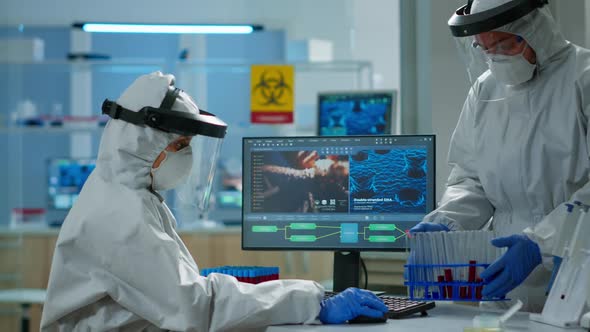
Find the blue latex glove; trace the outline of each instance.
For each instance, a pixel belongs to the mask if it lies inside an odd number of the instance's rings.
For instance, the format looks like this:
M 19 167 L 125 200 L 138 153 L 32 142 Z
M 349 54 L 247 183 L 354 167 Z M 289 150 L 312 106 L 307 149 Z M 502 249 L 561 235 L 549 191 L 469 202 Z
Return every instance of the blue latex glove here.
M 493 239 L 491 243 L 497 247 L 508 247 L 507 251 L 503 256 L 499 258 L 485 270 L 480 275 L 488 284 L 484 287 L 482 295 L 485 297 L 502 297 L 522 283 L 534 269 L 537 265 L 541 264 L 542 260 L 540 250 L 538 245 L 527 237 L 523 235 L 512 235 L 512 236 Z
M 428 232 L 447 231 L 451 231 L 450 230 L 446 225 L 438 223 L 426 222 L 421 222 L 409 230 L 411 231 L 409 233 Z
M 325 324 L 341 324 L 353 319 L 361 315 L 376 318 L 383 317 L 384 314 L 388 312 L 388 307 L 376 296 L 371 292 L 355 288 L 348 288 L 342 292 L 329 298 L 325 299 L 321 302 L 321 310 L 319 316 L 320 321 Z

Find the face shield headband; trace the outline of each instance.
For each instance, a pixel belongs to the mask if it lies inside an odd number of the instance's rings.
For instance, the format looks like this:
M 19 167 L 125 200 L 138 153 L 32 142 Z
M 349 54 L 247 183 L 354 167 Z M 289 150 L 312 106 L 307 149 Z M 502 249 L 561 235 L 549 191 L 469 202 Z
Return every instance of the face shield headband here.
M 119 119 L 140 126 L 146 126 L 166 132 L 177 134 L 183 136 L 191 136 L 202 135 L 221 139 L 225 137 L 227 129 L 227 125 L 216 118 L 214 114 L 199 109 L 199 115 L 183 112 L 173 111 L 172 107 L 178 96 L 181 90 L 170 86 L 159 108 L 146 106 L 136 112 L 125 108 L 112 101 L 105 99 L 102 105 L 102 113 L 107 115 L 114 119 Z
M 464 37 L 471 36 L 497 29 L 505 25 L 513 22 L 523 17 L 531 12 L 548 4 L 548 0 L 514 0 L 494 8 L 477 13 L 471 14 L 471 9 L 473 0 L 469 0 L 467 4 L 459 8 L 448 21 L 448 24 L 454 37 Z

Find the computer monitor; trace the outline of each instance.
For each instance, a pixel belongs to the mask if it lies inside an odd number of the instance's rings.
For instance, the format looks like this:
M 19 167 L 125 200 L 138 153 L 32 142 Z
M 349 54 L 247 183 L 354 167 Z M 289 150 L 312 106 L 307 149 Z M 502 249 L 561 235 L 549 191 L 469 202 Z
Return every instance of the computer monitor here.
M 395 91 L 361 91 L 357 92 L 340 92 L 320 93 L 318 96 L 318 136 L 325 136 L 368 135 L 383 135 L 392 134 L 393 122 L 395 118 L 395 103 L 396 95 Z
M 435 195 L 435 137 L 431 135 L 409 136 L 389 136 L 290 137 L 247 137 L 243 139 L 243 171 L 242 247 L 246 250 L 324 250 L 335 251 L 334 290 L 340 290 L 352 286 L 358 286 L 358 271 L 360 251 L 401 251 L 407 248 L 406 239 L 409 229 L 421 221 L 424 216 L 434 209 Z
M 47 169 L 48 173 L 48 182 L 49 204 L 50 207 L 57 210 L 65 210 L 70 209 L 78 197 L 81 190 L 86 180 L 95 167 L 96 163 L 94 159 L 81 159 L 62 158 L 58 159 L 53 159 L 49 160 Z

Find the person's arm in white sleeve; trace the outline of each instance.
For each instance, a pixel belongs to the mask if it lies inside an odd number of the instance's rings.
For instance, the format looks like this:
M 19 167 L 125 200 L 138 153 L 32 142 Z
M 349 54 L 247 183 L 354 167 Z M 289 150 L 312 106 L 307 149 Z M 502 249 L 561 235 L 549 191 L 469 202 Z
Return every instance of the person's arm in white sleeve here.
M 448 157 L 448 162 L 452 169 L 447 182 L 447 187 L 437 208 L 422 220 L 426 222 L 444 223 L 450 230 L 472 230 L 481 229 L 493 214 L 494 208 L 486 196 L 481 183 L 477 174 L 474 143 L 475 139 L 474 120 L 475 104 L 473 90 L 471 90 L 463 107 L 460 118 L 451 139 Z
M 553 265 L 552 260 L 555 248 L 556 241 L 555 237 L 558 236 L 564 222 L 574 222 L 579 214 L 577 210 L 579 204 L 590 205 L 590 174 L 588 174 L 588 182 L 583 186 L 571 195 L 570 200 L 559 205 L 547 215 L 545 216 L 543 220 L 533 227 L 529 227 L 524 230 L 525 234 L 539 245 L 541 252 L 543 256 L 544 266 L 551 269 Z M 585 144 L 586 152 L 590 157 L 590 69 L 582 72 L 581 76 L 576 83 L 578 87 L 578 98 L 581 108 L 578 114 L 579 121 L 583 124 L 585 133 Z M 590 164 L 590 159 L 586 159 L 577 161 L 580 163 Z M 570 204 L 572 208 L 568 209 L 566 204 Z
M 111 259 L 106 269 L 107 274 L 102 278 L 110 296 L 121 305 L 162 329 L 184 331 L 233 331 L 276 324 L 297 324 L 314 322 L 320 311 L 320 303 L 323 296 L 323 288 L 315 282 L 299 280 L 271 281 L 256 285 L 240 283 L 233 277 L 219 274 L 213 274 L 206 278 L 199 275 L 196 267 L 182 255 L 178 243 L 163 231 L 157 218 L 152 215 L 146 215 L 146 224 L 131 232 L 124 243 L 113 243 Z

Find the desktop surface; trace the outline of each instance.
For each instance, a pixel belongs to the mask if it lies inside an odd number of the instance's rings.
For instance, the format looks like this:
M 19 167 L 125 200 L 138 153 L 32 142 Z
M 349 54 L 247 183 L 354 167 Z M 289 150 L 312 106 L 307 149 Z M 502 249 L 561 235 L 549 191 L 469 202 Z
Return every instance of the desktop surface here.
M 472 327 L 473 316 L 485 314 L 496 315 L 502 314 L 483 310 L 477 307 L 444 302 L 437 302 L 436 307 L 428 311 L 428 316 L 423 317 L 415 316 L 398 320 L 389 319 L 386 323 L 360 324 L 322 325 L 295 325 L 273 326 L 266 328 L 265 332 L 287 332 L 291 331 L 316 332 L 355 331 L 369 332 L 424 331 L 451 332 L 462 331 L 467 327 Z M 504 327 L 504 331 L 528 331 L 541 332 L 564 331 L 576 332 L 585 330 L 580 328 L 576 329 L 563 329 L 535 322 L 529 320 L 529 313 L 519 312 L 506 322 Z
M 407 232 L 434 208 L 434 152 L 435 140 L 433 135 L 411 136 L 387 136 L 293 137 L 244 138 L 243 143 L 243 191 L 242 244 L 244 249 L 291 250 L 367 250 L 384 251 L 405 249 Z

